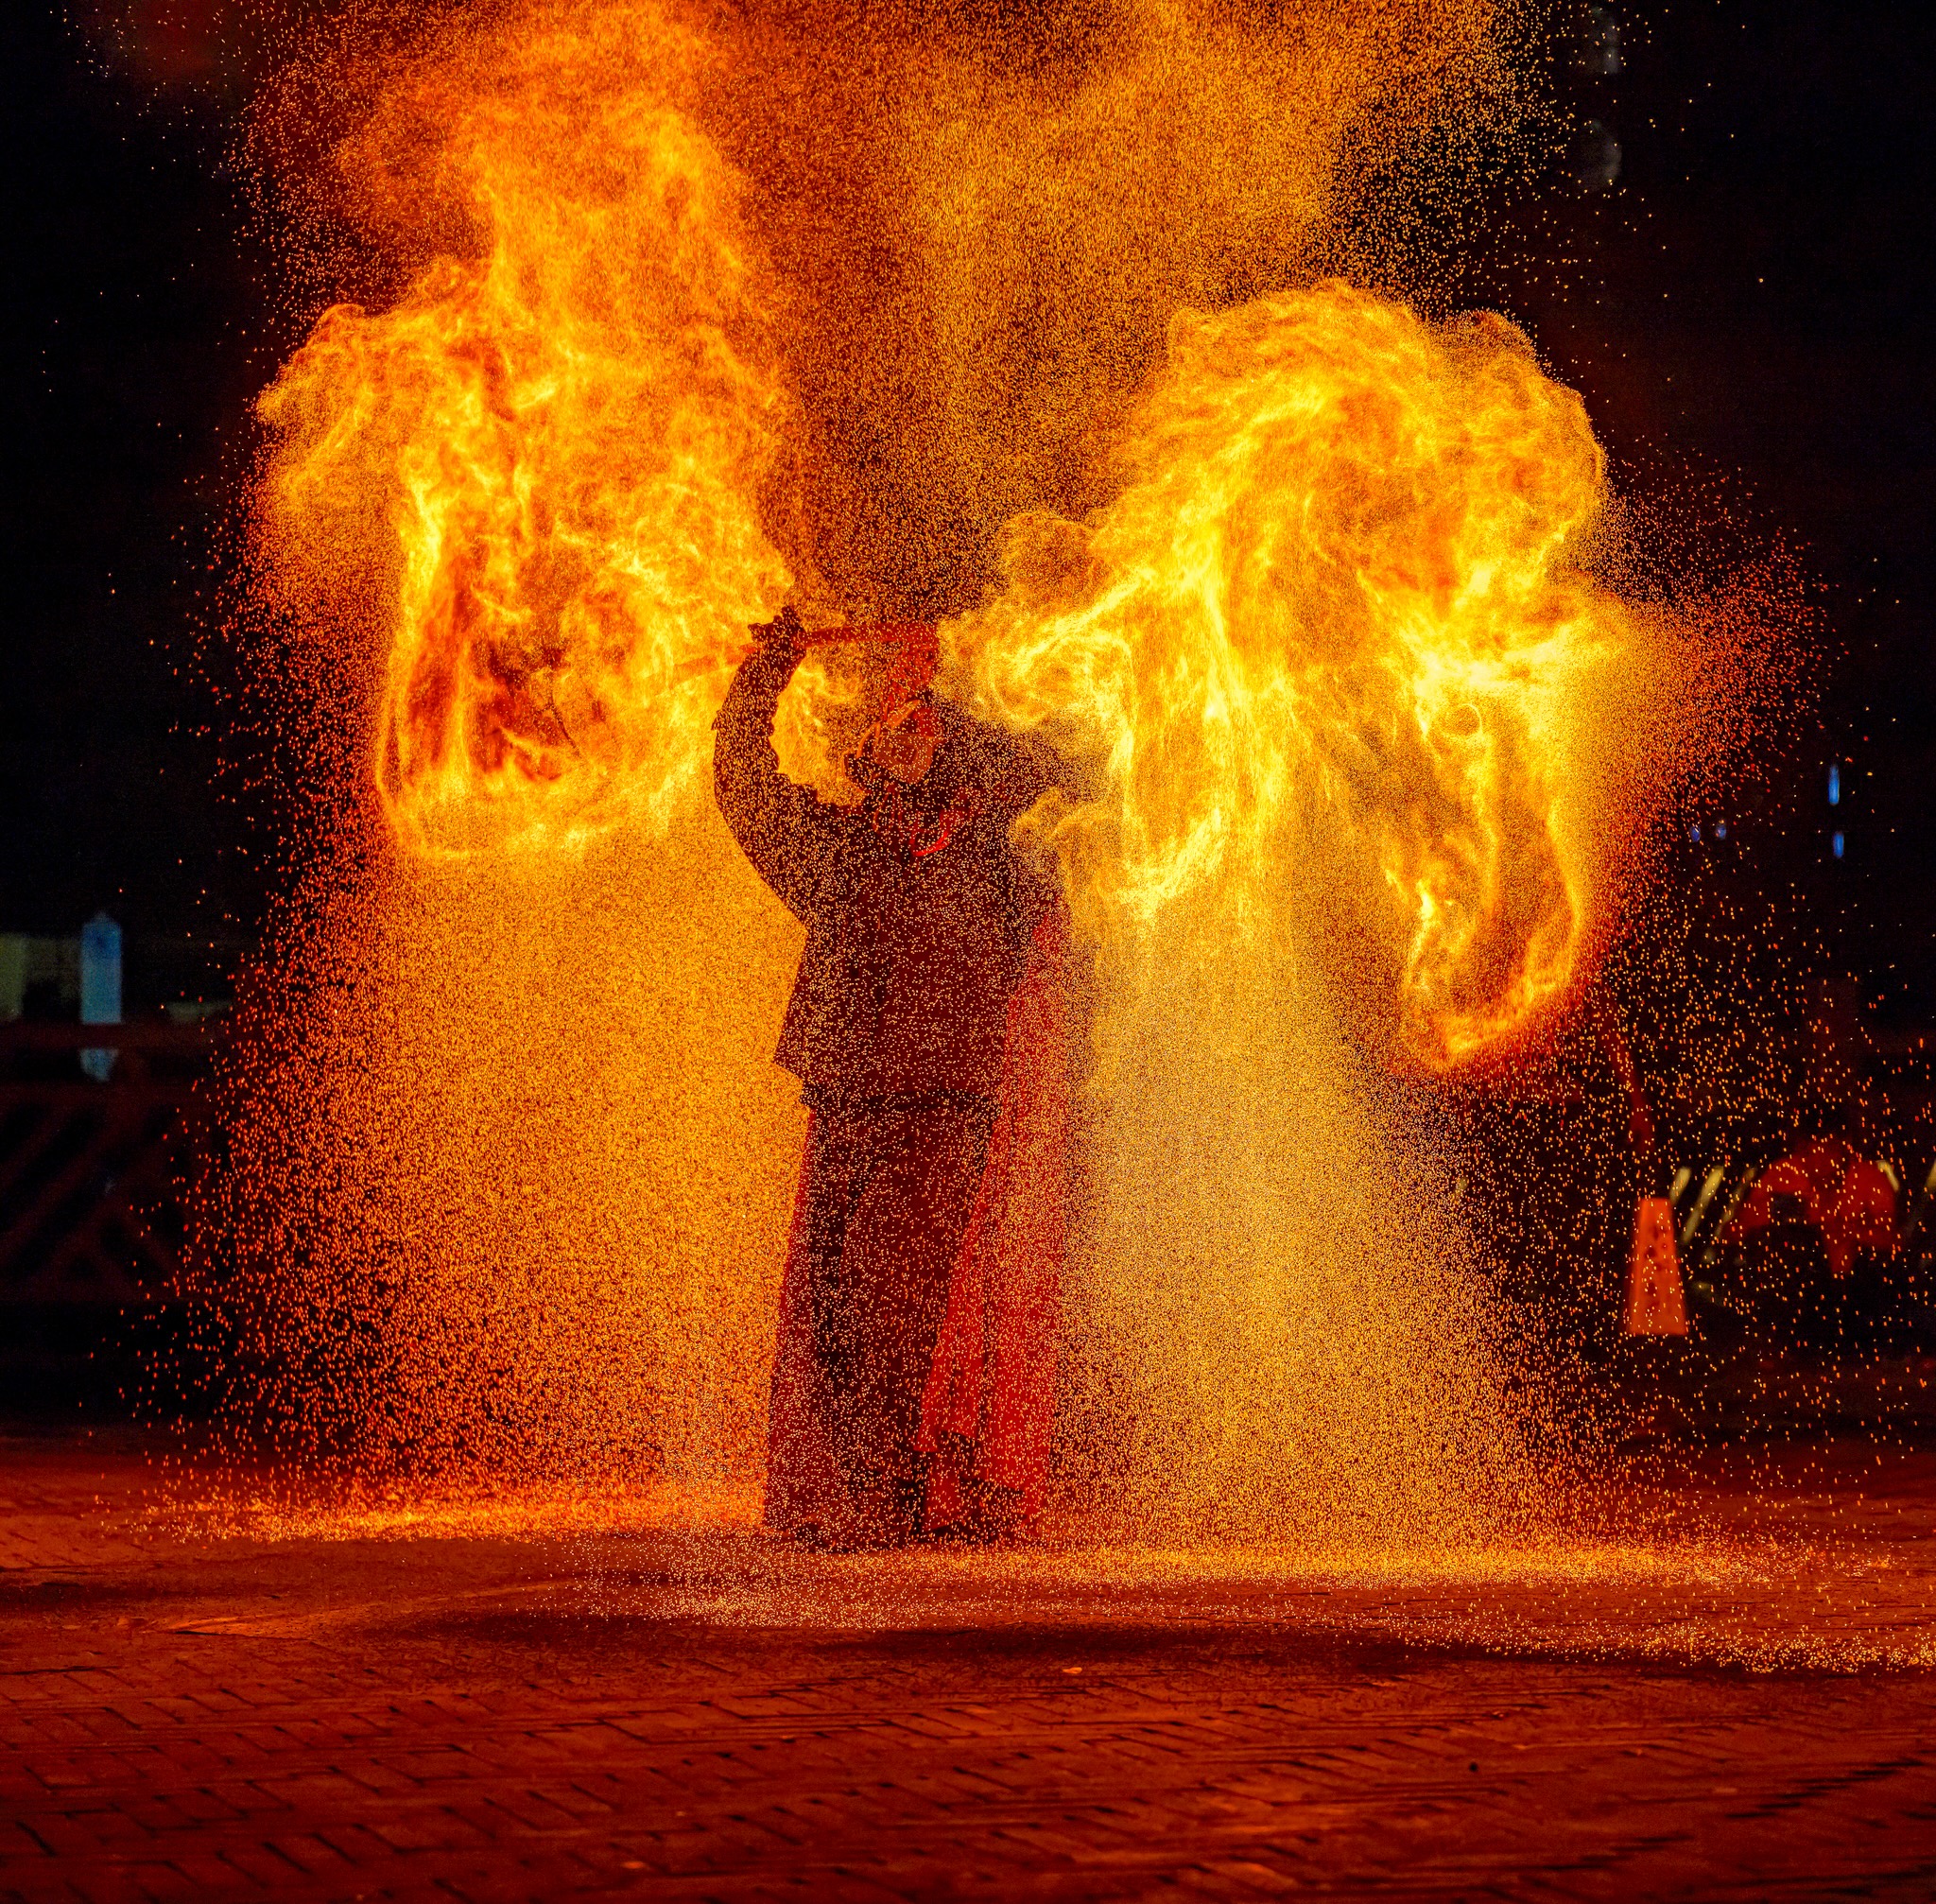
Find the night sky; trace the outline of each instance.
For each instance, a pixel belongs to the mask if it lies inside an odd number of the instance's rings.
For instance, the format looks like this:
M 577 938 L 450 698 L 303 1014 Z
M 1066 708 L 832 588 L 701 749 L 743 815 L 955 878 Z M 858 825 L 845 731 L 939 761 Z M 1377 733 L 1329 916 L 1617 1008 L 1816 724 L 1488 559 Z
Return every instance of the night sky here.
M 1741 548 L 1782 542 L 1799 558 L 1819 624 L 1818 711 L 1781 735 L 1779 763 L 1756 795 L 1709 788 L 1702 812 L 1677 814 L 1669 877 L 1695 876 L 1702 855 L 1732 855 L 1731 878 L 1778 896 L 1817 956 L 1848 967 L 1884 1019 L 1936 1022 L 1936 826 L 1930 814 L 1932 666 L 1925 622 L 1936 573 L 1928 501 L 1935 424 L 1927 254 L 1932 173 L 1930 32 L 1919 9 L 1896 6 L 1764 6 L 1716 4 L 1616 9 L 1624 72 L 1596 78 L 1557 53 L 1553 90 L 1574 115 L 1603 120 L 1622 152 L 1616 189 L 1586 192 L 1558 157 L 1495 219 L 1471 260 L 1463 295 L 1523 321 L 1555 373 L 1582 391 L 1627 494 L 1729 515 Z M 233 555 L 233 508 L 252 442 L 248 406 L 298 338 L 268 246 L 224 156 L 233 150 L 246 78 L 205 5 L 86 14 L 7 9 L 10 238 L 9 430 L 15 495 L 0 930 L 67 933 L 103 906 L 130 928 L 130 986 L 151 995 L 203 989 L 257 934 L 285 853 L 271 805 L 247 793 L 250 747 L 222 740 L 233 715 L 224 652 L 204 638 Z M 1824 799 L 1831 758 L 1847 791 L 1834 814 Z M 1725 850 L 1710 842 L 1714 819 L 1734 821 Z

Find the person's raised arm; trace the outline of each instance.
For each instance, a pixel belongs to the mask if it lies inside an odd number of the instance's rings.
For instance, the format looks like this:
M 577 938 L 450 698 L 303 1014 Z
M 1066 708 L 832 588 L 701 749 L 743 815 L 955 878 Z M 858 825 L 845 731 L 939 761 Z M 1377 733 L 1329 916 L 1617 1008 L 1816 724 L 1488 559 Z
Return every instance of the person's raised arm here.
M 790 606 L 772 622 L 751 630 L 760 644 L 739 666 L 715 720 L 714 771 L 716 799 L 732 833 L 755 870 L 796 916 L 807 919 L 837 848 L 835 818 L 824 812 L 811 791 L 783 775 L 771 738 L 777 702 L 804 652 L 807 632 Z

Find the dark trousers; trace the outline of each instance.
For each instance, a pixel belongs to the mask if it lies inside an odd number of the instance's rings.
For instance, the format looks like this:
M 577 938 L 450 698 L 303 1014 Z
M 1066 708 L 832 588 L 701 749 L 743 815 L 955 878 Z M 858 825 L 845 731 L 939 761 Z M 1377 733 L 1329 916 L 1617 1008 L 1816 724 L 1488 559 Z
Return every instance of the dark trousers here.
M 994 1107 L 976 1099 L 881 1100 L 817 1105 L 810 1136 L 804 1191 L 808 1282 L 814 1351 L 821 1372 L 833 1452 L 848 1483 L 917 1479 L 923 1468 L 914 1445 L 925 1390 L 947 1302 L 949 1284 L 984 1168 Z

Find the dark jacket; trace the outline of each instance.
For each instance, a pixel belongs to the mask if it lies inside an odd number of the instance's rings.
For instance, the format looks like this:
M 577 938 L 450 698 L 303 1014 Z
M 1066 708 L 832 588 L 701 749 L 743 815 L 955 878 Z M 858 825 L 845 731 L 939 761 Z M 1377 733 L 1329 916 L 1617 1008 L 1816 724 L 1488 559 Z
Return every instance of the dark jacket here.
M 771 738 L 776 703 L 798 662 L 785 645 L 757 651 L 740 666 L 715 721 L 715 796 L 735 838 L 761 876 L 808 930 L 775 1059 L 815 1093 L 857 1098 L 998 1094 L 1008 1001 L 1020 979 L 1031 933 L 1053 895 L 1019 860 L 1009 843 L 1010 825 L 1038 796 L 1046 779 L 1009 738 L 937 701 L 945 738 L 922 787 L 903 792 L 882 780 L 858 810 L 829 805 L 782 774 Z

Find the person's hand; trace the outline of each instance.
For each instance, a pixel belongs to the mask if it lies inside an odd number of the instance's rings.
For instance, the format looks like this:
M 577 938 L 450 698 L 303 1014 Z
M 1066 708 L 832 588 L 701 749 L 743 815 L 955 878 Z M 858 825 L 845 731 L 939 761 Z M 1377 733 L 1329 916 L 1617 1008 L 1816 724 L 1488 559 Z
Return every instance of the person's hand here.
M 806 640 L 806 631 L 796 609 L 789 603 L 770 623 L 750 625 L 749 631 L 761 647 L 788 649 L 797 653 L 804 649 Z

